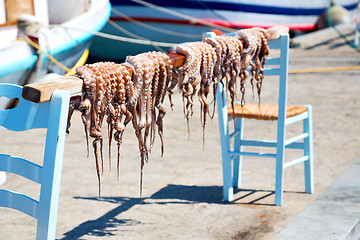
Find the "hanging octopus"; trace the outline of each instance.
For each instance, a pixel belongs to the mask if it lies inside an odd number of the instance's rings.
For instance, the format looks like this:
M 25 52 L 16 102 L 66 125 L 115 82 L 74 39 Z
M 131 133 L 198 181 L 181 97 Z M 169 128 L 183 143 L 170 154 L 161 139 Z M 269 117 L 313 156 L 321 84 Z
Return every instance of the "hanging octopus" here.
M 96 167 L 99 185 L 99 196 L 100 194 L 100 173 L 98 143 L 100 143 L 101 169 L 103 173 L 103 139 L 101 129 L 105 115 L 107 115 L 107 120 L 109 132 L 109 164 L 110 162 L 110 149 L 113 129 L 115 129 L 114 139 L 118 142 L 118 171 L 119 169 L 119 161 L 121 137 L 125 127 L 132 117 L 126 106 L 126 90 L 125 85 L 131 81 L 130 74 L 126 67 L 110 62 L 101 62 L 90 65 L 80 66 L 76 68 L 77 75 L 83 79 L 83 85 L 84 91 L 79 108 L 82 114 L 81 116 L 84 126 L 88 152 L 89 154 L 88 133 L 88 127 L 89 129 L 90 137 L 94 137 L 93 146 L 96 163 Z M 90 127 L 87 125 L 87 120 L 90 114 Z M 130 90 L 127 95 L 131 95 Z M 123 120 L 123 115 L 126 118 Z
M 119 179 L 120 157 L 120 149 L 122 141 L 122 137 L 126 127 L 133 117 L 127 105 L 127 99 L 131 98 L 132 92 L 127 90 L 126 85 L 132 85 L 130 73 L 128 69 L 124 66 L 120 65 L 114 65 L 110 72 L 110 84 L 108 84 L 107 93 L 108 106 L 107 113 L 108 116 L 107 121 L 108 125 L 109 147 L 109 161 L 111 154 L 111 142 L 113 134 L 114 138 L 117 143 L 117 148 L 118 152 L 117 157 L 117 176 Z M 112 133 L 115 128 L 115 134 Z M 111 164 L 110 167 L 111 170 Z
M 151 128 L 151 133 L 150 150 L 152 147 L 154 142 L 155 128 L 155 123 L 158 128 L 158 133 L 160 138 L 161 144 L 161 155 L 163 156 L 164 149 L 163 142 L 163 119 L 166 113 L 166 110 L 163 104 L 167 88 L 167 87 L 171 81 L 172 75 L 172 63 L 169 56 L 165 54 L 158 52 L 150 52 L 144 54 L 153 61 L 156 69 L 154 77 L 152 82 L 151 89 L 151 96 L 147 109 L 148 113 L 147 122 L 147 126 Z M 158 110 L 158 114 L 156 116 L 156 109 Z
M 146 52 L 148 53 L 139 54 L 135 56 L 128 56 L 125 63 L 133 68 L 134 72 L 134 88 L 135 96 L 130 101 L 131 110 L 133 114 L 133 126 L 138 139 L 141 158 L 141 166 L 140 193 L 142 188 L 142 176 L 144 163 L 148 161 L 148 155 L 154 143 L 155 124 L 158 128 L 158 132 L 161 143 L 161 153 L 163 156 L 163 118 L 166 112 L 163 103 L 168 85 L 171 81 L 172 71 L 171 59 L 165 54 L 158 52 Z M 150 141 L 148 144 L 149 135 L 150 133 Z M 158 114 L 156 114 L 156 109 L 158 110 Z M 137 117 L 139 117 L 139 121 L 137 121 Z M 141 130 L 145 129 L 144 132 Z
M 267 42 L 270 37 L 266 29 L 255 27 L 255 28 L 243 29 L 237 32 L 237 37 L 244 41 L 244 51 L 242 52 L 241 65 L 241 70 L 240 77 L 242 81 L 245 81 L 249 74 L 246 69 L 248 66 L 252 67 L 250 71 L 252 75 L 250 82 L 252 86 L 256 85 L 259 99 L 260 102 L 260 96 L 262 84 L 264 69 L 264 65 L 266 62 L 267 55 L 269 54 L 269 48 Z M 253 83 L 255 78 L 256 84 Z
M 247 69 L 250 68 L 252 86 L 256 85 L 259 97 L 264 76 L 264 67 L 269 50 L 267 43 L 269 35 L 265 29 L 259 28 L 253 28 L 238 31 L 236 37 L 222 36 L 207 38 L 200 42 L 193 42 L 176 45 L 175 52 L 185 56 L 184 65 L 174 68 L 168 55 L 158 52 L 149 52 L 127 57 L 125 63 L 117 64 L 110 62 L 101 62 L 76 68 L 76 75 L 83 80 L 83 92 L 80 104 L 81 118 L 84 125 L 88 156 L 89 154 L 89 135 L 94 139 L 93 144 L 100 195 L 100 179 L 104 168 L 103 163 L 103 136 L 101 130 L 105 115 L 108 126 L 109 146 L 109 166 L 111 170 L 111 143 L 113 138 L 117 143 L 117 174 L 119 178 L 120 158 L 120 148 L 124 131 L 127 125 L 131 121 L 138 140 L 141 162 L 140 189 L 140 197 L 142 192 L 143 165 L 148 161 L 149 155 L 155 142 L 156 128 L 160 139 L 162 157 L 164 152 L 163 133 L 163 119 L 167 111 L 163 104 L 167 92 L 172 106 L 171 95 L 177 84 L 181 91 L 183 102 L 183 110 L 187 123 L 189 133 L 189 121 L 193 113 L 193 98 L 197 93 L 200 104 L 200 118 L 203 131 L 203 144 L 206 121 L 206 116 L 209 112 L 208 96 L 212 87 L 215 98 L 216 87 L 219 82 L 223 83 L 229 91 L 232 107 L 234 107 L 237 79 L 240 79 L 241 104 L 245 103 L 244 97 L 245 91 L 244 85 L 249 74 Z M 221 81 L 225 78 L 226 82 Z
M 128 57 L 126 63 L 122 65 L 109 62 L 102 62 L 78 67 L 76 70 L 78 76 L 83 79 L 84 91 L 79 109 L 82 113 L 81 117 L 83 122 L 85 131 L 88 151 L 89 153 L 88 134 L 88 129 L 90 137 L 94 138 L 93 144 L 99 187 L 99 196 L 100 194 L 100 177 L 103 170 L 103 138 L 101 130 L 102 125 L 105 115 L 107 116 L 109 143 L 109 166 L 111 169 L 110 157 L 112 136 L 117 142 L 118 148 L 117 169 L 119 178 L 119 167 L 120 147 L 124 131 L 127 124 L 131 121 L 138 139 L 141 158 L 141 174 L 140 193 L 142 186 L 142 173 L 144 162 L 148 161 L 148 153 L 154 144 L 156 127 L 157 127 L 161 143 L 161 155 L 163 155 L 163 119 L 166 112 L 163 103 L 167 89 L 172 77 L 172 67 L 170 58 L 165 54 L 158 52 L 151 52 Z M 133 67 L 133 79 L 131 76 L 129 66 Z M 88 126 L 87 120 L 90 115 L 90 126 Z M 101 160 L 101 168 L 99 163 L 99 150 Z M 97 149 L 100 143 L 100 150 Z
M 213 47 L 209 44 L 205 42 L 193 42 L 179 45 L 175 48 L 176 53 L 181 54 L 185 56 L 185 63 L 177 69 L 177 82 L 182 92 L 183 104 L 183 109 L 186 120 L 187 118 L 188 132 L 189 130 L 189 120 L 193 113 L 193 97 L 197 91 L 197 86 L 200 85 L 198 95 L 201 106 L 201 123 L 203 127 L 203 132 L 204 132 L 206 120 L 206 115 L 208 112 L 208 105 L 207 98 L 211 84 L 212 84 L 214 72 L 214 68 L 217 61 L 217 56 Z
M 188 131 L 189 129 L 189 120 L 193 113 L 192 109 L 193 103 L 193 96 L 195 95 L 195 91 L 194 87 L 200 82 L 200 70 L 202 58 L 202 55 L 200 50 L 196 48 L 191 48 L 193 47 L 189 46 L 195 43 L 189 43 L 187 44 L 183 44 L 177 45 L 176 49 L 176 53 L 181 54 L 185 56 L 185 62 L 182 66 L 175 70 L 177 74 L 177 83 L 179 88 L 182 92 L 183 104 L 183 111 L 188 124 Z
M 231 102 L 231 106 L 234 107 L 235 95 L 235 88 L 236 80 L 239 75 L 241 71 L 240 58 L 241 60 L 241 52 L 243 48 L 241 41 L 238 38 L 229 36 L 216 36 L 218 37 L 204 39 L 203 41 L 209 42 L 216 50 L 218 57 L 218 62 L 219 66 L 217 67 L 216 74 L 216 80 L 214 81 L 213 90 L 215 95 L 216 92 L 217 84 L 221 79 L 226 78 L 226 84 L 230 94 Z M 244 82 L 241 82 L 241 90 L 244 86 Z M 230 76 L 230 79 L 227 77 Z M 241 97 L 244 98 L 244 96 Z

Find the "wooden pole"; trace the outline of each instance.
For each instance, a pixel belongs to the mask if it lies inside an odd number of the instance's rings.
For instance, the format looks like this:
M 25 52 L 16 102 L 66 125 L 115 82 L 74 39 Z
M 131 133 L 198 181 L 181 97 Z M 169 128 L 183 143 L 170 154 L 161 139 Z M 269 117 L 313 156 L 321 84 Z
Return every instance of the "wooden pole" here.
M 59 78 L 41 82 L 29 84 L 23 87 L 22 96 L 25 99 L 37 103 L 49 101 L 55 89 L 66 90 L 70 91 L 70 94 L 73 95 L 81 94 L 83 82 L 82 79 L 76 76 L 65 76 Z
M 52 94 L 55 89 L 64 90 L 69 90 L 71 95 L 77 95 L 81 94 L 83 81 L 78 76 L 73 75 L 71 76 L 67 76 L 56 79 L 25 85 L 22 93 L 22 97 L 27 100 L 38 103 L 48 101 L 51 99 Z M 270 40 L 279 38 L 281 34 L 286 34 L 290 31 L 287 27 L 279 26 L 267 29 L 270 35 Z M 185 56 L 174 53 L 170 53 L 169 56 L 172 61 L 173 67 L 179 67 L 183 65 L 185 60 Z M 129 66 L 129 70 L 132 75 L 132 70 Z

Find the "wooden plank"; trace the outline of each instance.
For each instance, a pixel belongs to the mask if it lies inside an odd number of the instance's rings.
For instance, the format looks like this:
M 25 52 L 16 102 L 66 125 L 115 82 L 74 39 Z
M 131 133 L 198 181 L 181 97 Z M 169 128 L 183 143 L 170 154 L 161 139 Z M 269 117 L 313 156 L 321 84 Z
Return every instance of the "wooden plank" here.
M 73 75 L 71 76 L 61 77 L 61 78 L 38 83 L 35 83 L 24 86 L 22 95 L 24 99 L 37 103 L 42 102 L 49 101 L 54 90 L 56 89 L 69 90 L 71 95 L 80 94 L 82 90 L 82 80 L 78 77 Z M 268 31 L 270 35 L 270 40 L 279 38 L 281 34 L 285 34 L 289 32 L 289 28 L 281 26 L 276 26 L 278 27 L 269 28 Z M 170 53 L 169 56 L 172 61 L 173 67 L 179 67 L 183 65 L 185 60 L 185 56 L 174 53 Z M 130 71 L 132 75 L 132 69 L 129 67 Z
M 42 102 L 49 101 L 55 89 L 71 91 L 70 92 L 71 95 L 79 94 L 82 92 L 82 88 L 83 80 L 78 77 L 73 75 L 71 76 L 67 76 L 56 79 L 25 85 L 22 93 L 22 97 L 27 100 L 38 103 Z
M 185 60 L 185 57 L 182 55 L 180 55 L 175 53 L 171 53 L 167 55 L 170 57 L 170 58 L 172 62 L 173 67 L 179 67 L 183 65 Z
M 34 11 L 33 0 L 5 0 L 6 13 L 6 17 L 7 23 L 12 24 L 16 23 L 17 20 L 19 15 L 23 14 L 27 14 L 34 15 Z

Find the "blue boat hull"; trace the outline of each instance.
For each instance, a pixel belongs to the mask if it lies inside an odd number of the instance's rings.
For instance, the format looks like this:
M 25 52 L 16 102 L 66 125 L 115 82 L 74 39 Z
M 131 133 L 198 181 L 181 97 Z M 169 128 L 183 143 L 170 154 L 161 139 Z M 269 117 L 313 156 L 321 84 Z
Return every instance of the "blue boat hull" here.
M 171 1 L 165 0 L 147 0 L 147 2 L 174 12 L 197 18 L 212 24 L 217 24 L 220 30 L 226 32 L 222 27 L 237 29 L 258 26 L 267 28 L 277 25 L 286 25 L 292 30 L 303 30 L 308 31 L 314 29 L 315 23 L 317 19 L 328 7 L 328 0 L 305 0 L 301 1 L 285 0 L 274 1 L 270 0 L 202 0 L 198 1 L 182 0 Z M 129 0 L 111 0 L 113 10 L 110 18 L 124 30 L 121 31 L 108 23 L 101 32 L 113 35 L 131 38 L 144 38 L 153 41 L 177 44 L 183 42 L 201 40 L 205 32 L 216 29 L 218 27 L 208 27 L 201 24 L 190 19 L 185 19 L 179 16 L 173 14 L 164 12 L 151 6 L 143 6 Z M 90 55 L 99 59 L 118 61 L 123 61 L 126 56 L 160 49 L 150 45 L 119 41 L 96 37 L 90 51 Z M 334 2 L 340 4 L 352 13 L 356 7 L 358 0 L 339 0 Z M 161 29 L 165 31 L 155 31 L 153 27 Z M 137 23 L 137 21 L 148 25 L 149 27 Z M 125 16 L 131 17 L 130 21 Z M 164 51 L 170 49 L 165 47 Z M 194 36 L 188 37 L 189 34 Z

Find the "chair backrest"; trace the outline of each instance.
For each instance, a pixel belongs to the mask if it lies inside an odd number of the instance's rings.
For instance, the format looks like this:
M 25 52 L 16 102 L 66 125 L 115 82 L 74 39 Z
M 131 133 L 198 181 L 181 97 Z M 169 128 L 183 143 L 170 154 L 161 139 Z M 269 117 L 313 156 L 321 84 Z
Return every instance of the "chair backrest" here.
M 37 219 L 37 239 L 54 239 L 55 235 L 58 203 L 62 164 L 69 103 L 69 92 L 63 91 L 55 90 L 50 101 L 42 103 L 33 103 L 22 98 L 22 87 L 16 85 L 6 84 L 0 84 L 0 95 L 10 99 L 15 98 L 19 99 L 19 104 L 15 108 L 4 110 L 0 110 L 0 125 L 12 131 L 23 131 L 31 129 L 40 128 L 46 129 L 46 140 L 42 166 L 36 164 L 28 160 L 2 153 L 0 155 L 0 171 L 10 172 L 21 176 L 41 185 L 40 192 L 39 201 L 23 194 L 8 190 L 0 189 L 0 207 L 5 207 L 18 210 L 32 217 Z
M 289 34 L 282 34 L 279 39 L 270 40 L 268 43 L 270 50 L 274 50 L 278 49 L 280 52 L 278 57 L 269 57 L 264 67 L 264 75 L 269 76 L 278 76 L 279 78 L 278 103 L 279 107 L 278 118 L 278 125 L 282 125 L 285 120 L 286 116 L 287 99 L 288 77 L 289 51 Z M 219 82 L 216 99 L 223 99 L 223 101 L 217 101 L 218 105 L 218 111 L 222 111 L 220 110 L 223 109 L 223 113 L 221 115 L 227 118 L 227 108 L 225 98 L 225 92 L 223 87 Z M 229 34 L 230 36 L 235 34 Z
M 272 66 L 271 68 L 265 67 L 265 71 L 264 74 L 270 76 L 279 76 L 278 104 L 279 108 L 278 117 L 278 126 L 284 126 L 286 117 L 287 101 L 288 79 L 289 52 L 289 35 L 287 34 L 285 35 L 281 35 L 279 39 L 269 41 L 269 45 L 270 49 L 280 49 L 280 56 L 277 58 L 269 58 L 266 64 L 268 66 Z

